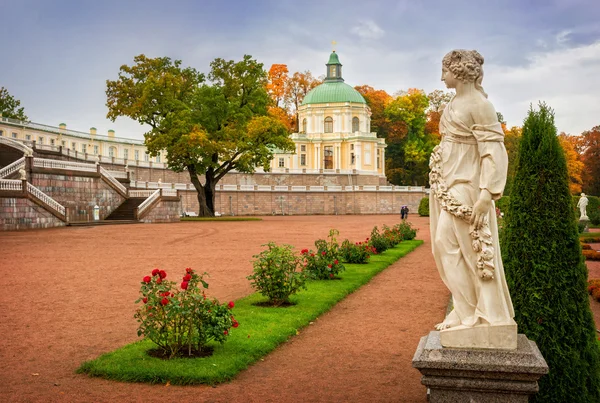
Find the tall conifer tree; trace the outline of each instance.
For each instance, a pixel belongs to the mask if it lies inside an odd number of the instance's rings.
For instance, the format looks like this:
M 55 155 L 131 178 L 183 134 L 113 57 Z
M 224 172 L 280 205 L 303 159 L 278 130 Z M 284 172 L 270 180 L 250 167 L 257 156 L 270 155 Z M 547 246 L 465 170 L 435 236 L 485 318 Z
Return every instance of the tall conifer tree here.
M 531 109 L 524 123 L 517 167 L 503 237 L 502 250 L 507 279 L 515 310 L 519 331 L 535 342 L 549 365 L 549 374 L 540 379 L 540 391 L 533 400 L 539 402 L 600 402 L 600 352 L 596 339 L 596 332 L 586 289 L 588 272 L 582 255 L 569 185 L 565 156 L 557 137 L 553 111 L 546 104 L 540 104 L 539 110 Z

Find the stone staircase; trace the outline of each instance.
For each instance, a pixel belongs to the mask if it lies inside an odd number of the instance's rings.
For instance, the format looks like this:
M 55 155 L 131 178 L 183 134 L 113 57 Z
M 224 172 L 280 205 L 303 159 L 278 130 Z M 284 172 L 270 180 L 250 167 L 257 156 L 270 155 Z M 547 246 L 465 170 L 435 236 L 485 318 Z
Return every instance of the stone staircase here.
M 136 221 L 135 210 L 147 198 L 141 198 L 131 197 L 126 200 L 116 209 L 108 216 L 103 220 L 108 221 Z

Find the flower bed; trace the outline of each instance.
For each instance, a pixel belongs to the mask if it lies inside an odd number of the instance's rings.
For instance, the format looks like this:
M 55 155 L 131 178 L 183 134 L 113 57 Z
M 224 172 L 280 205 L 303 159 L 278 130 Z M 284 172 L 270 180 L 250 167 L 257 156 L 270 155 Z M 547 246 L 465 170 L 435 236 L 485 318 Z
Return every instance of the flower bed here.
M 600 252 L 598 252 L 594 250 L 583 250 L 582 252 L 586 259 L 587 260 L 600 261 Z
M 420 245 L 422 241 L 412 240 L 403 242 L 382 254 L 372 256 L 368 264 L 346 264 L 346 270 L 339 275 L 343 281 L 312 281 L 307 284 L 307 289 L 297 293 L 290 298 L 292 305 L 285 308 L 256 306 L 267 299 L 256 293 L 235 302 L 235 317 L 240 326 L 236 329 L 232 329 L 225 344 L 208 343 L 215 349 L 210 357 L 200 358 L 175 358 L 167 360 L 149 356 L 147 352 L 155 346 L 152 342 L 145 340 L 134 343 L 85 363 L 79 368 L 78 372 L 109 379 L 132 382 L 187 384 L 213 384 L 230 380 L 238 373 L 296 334 L 301 329 L 394 262 Z

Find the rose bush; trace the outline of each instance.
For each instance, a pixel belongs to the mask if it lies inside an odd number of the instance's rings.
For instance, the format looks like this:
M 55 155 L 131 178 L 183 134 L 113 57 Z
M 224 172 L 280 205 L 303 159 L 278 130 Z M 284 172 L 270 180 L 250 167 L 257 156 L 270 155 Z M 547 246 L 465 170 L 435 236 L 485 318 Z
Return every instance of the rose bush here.
M 369 244 L 369 237 L 363 242 L 358 242 L 352 243 L 347 239 L 343 241 L 340 250 L 341 256 L 343 261 L 349 263 L 362 264 L 367 263 L 371 255 L 377 253 L 376 249 Z
M 156 344 L 163 354 L 168 358 L 185 355 L 191 356 L 201 352 L 211 340 L 222 343 L 226 340 L 231 327 L 239 327 L 230 309 L 234 306 L 232 301 L 229 306 L 222 304 L 216 299 L 207 299 L 204 289 L 209 287 L 203 277 L 206 273 L 200 275 L 190 268 L 186 268 L 186 273 L 183 277 L 181 283 L 165 280 L 168 274 L 163 270 L 154 269 L 151 276 L 145 276 L 142 281 L 140 291 L 141 296 L 135 303 L 142 303 L 135 313 L 135 317 L 139 323 L 138 336 L 143 336 Z
M 298 292 L 301 288 L 305 288 L 306 277 L 305 273 L 300 270 L 300 259 L 294 253 L 291 245 L 278 245 L 272 242 L 265 245 L 269 248 L 254 256 L 253 266 L 254 268 L 253 274 L 246 278 L 252 281 L 252 286 L 269 299 L 269 301 L 272 305 L 277 306 L 288 303 L 290 296 Z
M 346 269 L 341 262 L 342 258 L 340 247 L 336 238 L 339 233 L 336 229 L 331 229 L 327 241 L 322 239 L 315 241 L 316 252 L 311 250 L 305 249 L 301 253 L 304 265 L 304 269 L 312 279 L 332 279 L 342 271 Z

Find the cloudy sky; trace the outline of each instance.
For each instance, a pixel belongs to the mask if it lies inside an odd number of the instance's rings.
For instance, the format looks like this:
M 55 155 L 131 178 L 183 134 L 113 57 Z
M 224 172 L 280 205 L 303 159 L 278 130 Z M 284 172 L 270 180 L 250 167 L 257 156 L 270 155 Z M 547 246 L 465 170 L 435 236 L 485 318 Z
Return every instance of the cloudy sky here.
M 21 101 L 31 121 L 52 125 L 64 122 L 71 129 L 86 131 L 94 125 L 101 134 L 112 128 L 122 137 L 142 138 L 144 127 L 122 117 L 115 122 L 106 119 L 106 79 L 116 79 L 120 65 L 132 63 L 134 56 L 143 53 L 150 57 L 167 56 L 207 73 L 210 61 L 217 57 L 238 60 L 245 54 L 252 55 L 268 68 L 274 63 L 287 64 L 290 72 L 309 70 L 316 76 L 324 74 L 332 40 L 337 41 L 336 49 L 344 66 L 344 78 L 349 85 L 369 85 L 392 93 L 414 87 L 430 91 L 444 88 L 440 80 L 440 63 L 444 54 L 454 48 L 477 49 L 485 58 L 483 85 L 495 107 L 504 115 L 509 126 L 521 125 L 530 104 L 543 100 L 555 109 L 558 129 L 575 135 L 600 123 L 600 0 L 468 0 L 437 1 L 277 0 L 164 1 L 104 0 L 0 0 L 1 19 L 0 26 L 1 47 L 0 84 Z

